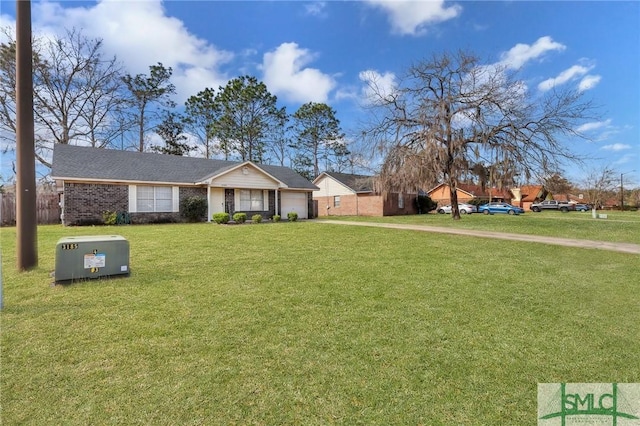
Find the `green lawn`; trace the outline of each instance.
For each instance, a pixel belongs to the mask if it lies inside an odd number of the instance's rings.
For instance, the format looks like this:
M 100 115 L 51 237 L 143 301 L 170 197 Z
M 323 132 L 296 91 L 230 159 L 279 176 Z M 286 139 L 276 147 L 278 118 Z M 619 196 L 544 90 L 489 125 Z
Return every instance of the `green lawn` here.
M 219 424 L 390 425 L 401 424 L 450 425 L 535 424 L 538 382 L 640 382 L 639 284 L 640 262 L 638 255 L 399 230 L 339 226 L 304 222 L 233 226 L 201 224 L 71 228 L 49 226 L 39 227 L 39 266 L 31 272 L 15 272 L 15 228 L 1 229 L 4 306 L 1 319 L 1 424 L 64 425 L 110 424 L 201 425 Z M 62 236 L 120 234 L 130 240 L 132 277 L 52 286 L 55 243 Z M 476 217 L 489 221 L 533 220 L 525 217 Z M 609 229 L 591 238 L 609 235 Z
M 523 215 L 509 216 L 504 214 L 486 215 L 480 214 L 462 215 L 459 221 L 453 221 L 450 214 L 436 214 L 383 217 L 358 217 L 330 216 L 330 220 L 363 221 L 400 223 L 447 227 L 454 227 L 478 230 L 494 231 L 523 234 L 553 236 L 559 237 L 640 244 L 640 212 L 598 211 L 607 215 L 607 219 L 593 219 L 590 212 L 572 212 L 566 213 L 546 211 L 541 213 L 527 212 Z

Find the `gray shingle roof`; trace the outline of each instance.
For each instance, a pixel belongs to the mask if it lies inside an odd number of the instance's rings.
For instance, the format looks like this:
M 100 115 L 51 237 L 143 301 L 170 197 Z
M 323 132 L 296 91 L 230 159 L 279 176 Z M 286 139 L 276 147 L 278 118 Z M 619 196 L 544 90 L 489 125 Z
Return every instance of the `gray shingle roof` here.
M 351 189 L 356 192 L 373 192 L 373 181 L 374 177 L 370 176 L 350 174 L 339 173 L 333 172 L 324 172 L 324 174 L 330 176 Z
M 53 179 L 93 179 L 109 181 L 123 181 L 162 182 L 180 184 L 193 184 L 241 164 L 236 162 L 150 153 L 114 150 L 61 144 L 55 144 L 53 154 L 52 175 Z M 256 164 L 256 166 L 282 182 L 290 188 L 316 190 L 316 186 L 290 168 L 270 165 Z

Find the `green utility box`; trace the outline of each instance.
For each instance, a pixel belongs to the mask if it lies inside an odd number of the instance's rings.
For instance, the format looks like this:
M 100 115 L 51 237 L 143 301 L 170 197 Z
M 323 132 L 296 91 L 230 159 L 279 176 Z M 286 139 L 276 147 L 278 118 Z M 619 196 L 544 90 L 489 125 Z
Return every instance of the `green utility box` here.
M 130 271 L 129 262 L 129 243 L 124 237 L 117 235 L 107 235 L 105 236 L 82 236 L 61 238 L 57 243 L 56 248 L 55 281 L 60 282 L 88 279 L 111 276 L 129 275 Z

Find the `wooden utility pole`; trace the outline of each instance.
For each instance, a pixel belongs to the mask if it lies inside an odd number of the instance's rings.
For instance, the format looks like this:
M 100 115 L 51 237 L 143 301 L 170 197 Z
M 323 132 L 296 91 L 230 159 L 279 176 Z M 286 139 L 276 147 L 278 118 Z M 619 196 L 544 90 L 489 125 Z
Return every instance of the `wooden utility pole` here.
M 35 152 L 34 133 L 32 59 L 31 0 L 16 0 L 16 150 L 17 170 L 16 193 L 17 257 L 17 266 L 20 271 L 29 270 L 38 264 L 37 251 L 36 187 L 35 172 Z

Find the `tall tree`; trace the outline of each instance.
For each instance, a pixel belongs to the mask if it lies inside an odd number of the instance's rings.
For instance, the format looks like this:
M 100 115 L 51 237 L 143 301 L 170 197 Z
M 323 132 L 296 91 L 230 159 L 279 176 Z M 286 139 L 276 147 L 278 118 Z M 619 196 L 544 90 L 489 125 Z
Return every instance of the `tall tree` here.
M 544 180 L 544 185 L 547 190 L 553 194 L 567 194 L 572 190 L 573 186 L 567 179 L 558 172 L 553 172 L 548 175 Z
M 274 127 L 272 143 L 270 145 L 269 157 L 272 161 L 270 162 L 280 166 L 284 166 L 291 162 L 291 155 L 290 142 L 287 131 L 287 126 L 288 116 L 283 108 L 282 112 L 277 119 L 278 121 Z
M 557 169 L 561 159 L 578 160 L 564 143 L 562 136 L 583 137 L 574 130 L 582 120 L 593 118 L 593 108 L 590 102 L 582 100 L 581 93 L 574 91 L 553 91 L 541 98 L 535 98 L 515 75 L 503 67 L 482 65 L 477 57 L 464 52 L 453 54 L 442 54 L 411 66 L 403 83 L 390 93 L 377 92 L 372 103 L 373 122 L 363 133 L 375 153 L 383 153 L 384 160 L 376 186 L 385 194 L 392 190 L 405 191 L 428 187 L 443 181 L 450 187 L 453 219 L 460 219 L 456 192 L 459 178 L 472 163 L 519 165 L 527 179 L 532 172 L 544 172 L 550 169 Z M 513 173 L 501 173 L 506 177 Z
M 265 154 L 269 144 L 277 137 L 278 129 L 282 122 L 282 117 L 286 115 L 284 108 L 278 109 L 277 104 L 277 98 L 268 91 L 264 83 L 251 76 L 242 76 L 229 81 L 225 87 L 221 87 L 215 99 L 219 113 L 220 114 L 212 126 L 212 135 L 220 140 L 220 146 L 223 151 L 235 153 L 240 160 L 262 163 L 265 159 Z
M 219 113 L 215 99 L 215 90 L 206 87 L 205 89 L 187 99 L 185 103 L 185 116 L 184 118 L 185 128 L 198 140 L 199 148 L 205 158 L 210 158 L 216 153 L 220 151 L 220 147 L 215 145 L 213 126 L 219 115 Z
M 331 169 L 333 164 L 337 164 L 337 160 L 349 154 L 343 139 L 344 135 L 341 130 L 340 123 L 333 108 L 323 103 L 310 102 L 303 105 L 292 115 L 293 121 L 293 147 L 296 152 L 294 168 L 313 179 L 319 175 L 321 162 L 325 161 L 324 168 Z
M 165 145 L 161 147 L 153 147 L 152 150 L 165 154 L 183 156 L 189 153 L 189 151 L 195 147 L 190 146 L 187 141 L 188 139 L 184 132 L 185 130 L 183 119 L 179 114 L 169 111 L 165 111 L 164 113 L 162 122 L 156 127 L 155 131 L 163 140 Z
M 122 113 L 125 95 L 121 85 L 122 68 L 115 57 L 105 58 L 102 52 L 102 40 L 85 37 L 80 30 L 71 29 L 61 36 L 36 38 L 33 42 L 33 86 L 36 158 L 45 166 L 50 167 L 51 151 L 55 143 L 67 144 L 71 142 L 99 147 L 106 146 L 115 140 L 122 129 L 117 124 Z M 15 42 L 10 31 L 3 29 L 7 42 L 0 44 L 0 138 L 15 138 Z
M 150 123 L 154 123 L 160 114 L 159 111 L 151 109 L 156 104 L 165 107 L 175 107 L 175 102 L 171 100 L 171 95 L 175 94 L 175 87 L 170 81 L 172 74 L 172 67 L 166 67 L 161 63 L 149 66 L 150 72 L 148 76 L 145 74 L 137 74 L 135 77 L 128 74 L 121 78 L 131 95 L 131 101 L 134 112 L 133 116 L 138 130 L 138 151 L 143 152 L 145 149 L 145 134 L 150 128 Z

